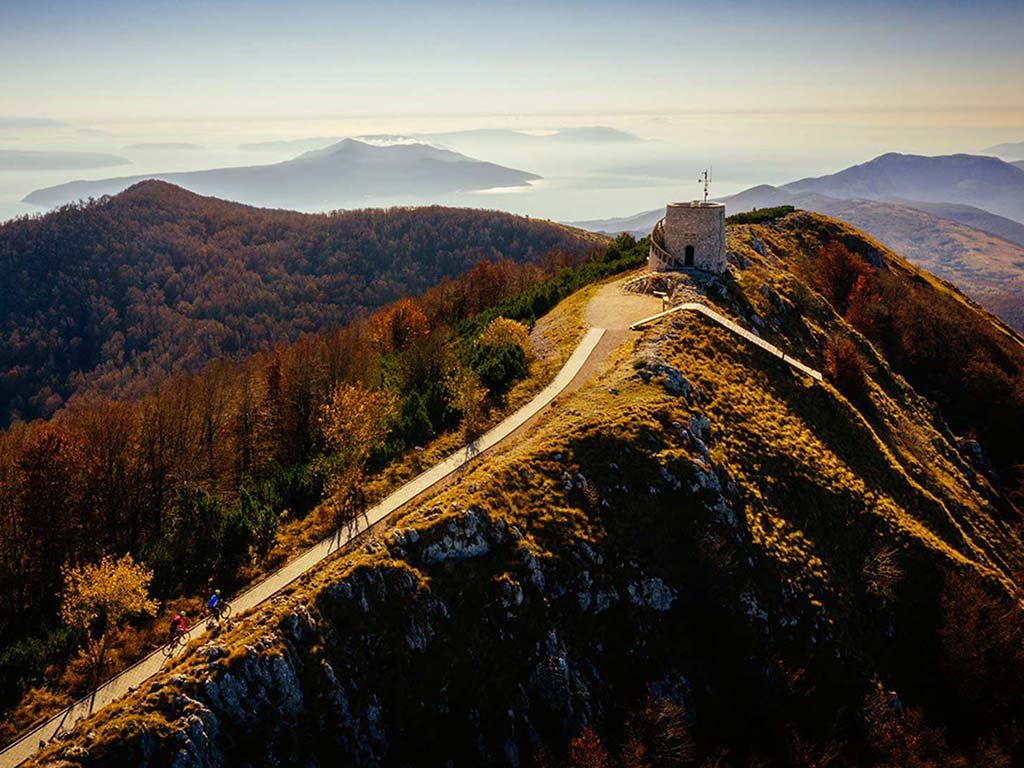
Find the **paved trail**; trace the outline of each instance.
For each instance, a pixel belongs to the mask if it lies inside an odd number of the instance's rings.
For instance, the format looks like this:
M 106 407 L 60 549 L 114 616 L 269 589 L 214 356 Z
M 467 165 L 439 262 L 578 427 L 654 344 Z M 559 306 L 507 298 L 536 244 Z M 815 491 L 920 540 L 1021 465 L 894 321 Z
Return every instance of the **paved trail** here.
M 659 306 L 657 300 L 642 296 L 623 294 L 619 280 L 598 291 L 586 309 L 585 317 L 590 328 L 553 381 L 529 402 L 473 443 L 462 448 L 402 486 L 376 505 L 357 523 L 335 532 L 230 601 L 235 618 L 257 606 L 287 586 L 371 527 L 418 497 L 437 487 L 458 470 L 484 452 L 505 440 L 531 422 L 560 394 L 579 385 L 597 371 L 601 364 L 623 339 L 629 325 Z M 137 687 L 159 672 L 168 660 L 160 649 L 116 675 L 90 694 L 0 751 L 0 768 L 13 768 L 34 754 L 51 739 L 72 728 L 79 721 Z M 191 627 L 190 644 L 207 633 L 205 621 Z
M 798 360 L 788 355 L 783 351 L 704 304 L 696 302 L 687 302 L 635 322 L 630 325 L 631 329 L 638 330 L 651 323 L 677 312 L 684 311 L 698 312 L 708 318 L 788 364 L 802 373 L 818 381 L 824 381 L 821 373 Z

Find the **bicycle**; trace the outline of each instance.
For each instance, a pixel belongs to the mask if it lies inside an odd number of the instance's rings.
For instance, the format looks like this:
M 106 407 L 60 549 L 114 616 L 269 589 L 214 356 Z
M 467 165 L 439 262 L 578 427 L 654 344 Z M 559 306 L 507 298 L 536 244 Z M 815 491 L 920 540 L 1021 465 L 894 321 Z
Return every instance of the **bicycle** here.
M 231 604 L 225 600 L 221 600 L 217 605 L 216 611 L 211 610 L 209 619 L 206 624 L 206 629 L 211 630 L 222 622 L 229 622 L 231 615 Z
M 175 633 L 165 645 L 161 649 L 164 656 L 170 658 L 180 648 L 185 646 L 190 638 L 191 630 L 187 629 L 183 632 Z

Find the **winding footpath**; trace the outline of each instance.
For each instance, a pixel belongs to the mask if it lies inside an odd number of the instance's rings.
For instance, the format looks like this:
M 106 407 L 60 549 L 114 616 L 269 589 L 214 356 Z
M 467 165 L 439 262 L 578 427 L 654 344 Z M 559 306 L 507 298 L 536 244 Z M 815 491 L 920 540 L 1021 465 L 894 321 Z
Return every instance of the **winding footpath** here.
M 591 326 L 554 379 L 530 401 L 474 442 L 463 447 L 402 486 L 371 508 L 360 520 L 337 530 L 274 572 L 230 600 L 236 618 L 263 603 L 369 529 L 422 495 L 436 488 L 453 474 L 485 452 L 503 442 L 534 419 L 576 380 L 589 378 L 629 333 L 674 312 L 686 310 L 699 312 L 814 378 L 821 381 L 821 375 L 703 304 L 690 302 L 650 316 L 646 314 L 660 306 L 660 301 L 650 296 L 624 293 L 622 279 L 600 288 L 585 309 L 585 322 Z M 162 649 L 158 649 L 116 675 L 87 695 L 0 751 L 0 768 L 13 768 L 31 757 L 51 740 L 70 730 L 80 721 L 123 695 L 132 691 L 158 673 L 168 661 Z M 205 619 L 190 628 L 190 643 L 202 637 L 208 632 Z
M 374 525 L 436 486 L 484 452 L 500 443 L 538 414 L 563 392 L 583 368 L 605 334 L 604 328 L 591 328 L 586 333 L 557 375 L 539 394 L 473 443 L 468 444 L 402 486 L 370 509 L 359 521 L 338 530 L 311 547 L 278 570 L 231 599 L 232 612 L 237 617 L 264 602 Z M 0 768 L 13 768 L 32 756 L 51 740 L 74 727 L 79 721 L 133 690 L 158 673 L 168 661 L 162 649 L 157 649 L 133 665 L 123 670 L 86 696 L 0 751 Z M 190 627 L 190 644 L 207 633 L 206 619 Z

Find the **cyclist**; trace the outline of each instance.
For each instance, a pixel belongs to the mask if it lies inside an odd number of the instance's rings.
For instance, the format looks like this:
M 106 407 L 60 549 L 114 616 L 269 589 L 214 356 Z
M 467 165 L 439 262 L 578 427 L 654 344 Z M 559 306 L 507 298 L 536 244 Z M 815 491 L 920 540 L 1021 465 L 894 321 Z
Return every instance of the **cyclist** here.
M 170 625 L 170 638 L 172 643 L 181 637 L 187 632 L 186 613 L 185 611 L 181 611 L 172 618 Z
M 208 607 L 214 619 L 218 621 L 220 620 L 221 613 L 223 606 L 223 602 L 220 597 L 220 590 L 216 589 L 210 597 L 208 601 Z

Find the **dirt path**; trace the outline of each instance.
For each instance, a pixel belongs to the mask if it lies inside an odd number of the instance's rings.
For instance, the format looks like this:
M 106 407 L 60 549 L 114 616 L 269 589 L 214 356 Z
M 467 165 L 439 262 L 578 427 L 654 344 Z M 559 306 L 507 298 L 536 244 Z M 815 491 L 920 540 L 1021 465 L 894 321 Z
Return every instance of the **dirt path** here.
M 231 600 L 235 618 L 259 605 L 387 518 L 416 500 L 440 489 L 463 467 L 501 444 L 519 439 L 560 395 L 577 389 L 601 371 L 608 360 L 629 337 L 629 326 L 661 310 L 660 299 L 622 292 L 623 278 L 601 288 L 586 306 L 584 317 L 589 329 L 553 381 L 531 400 L 472 444 L 465 446 L 403 485 L 369 510 L 357 524 L 338 530 Z M 91 693 L 0 751 L 0 768 L 13 768 L 29 758 L 51 740 L 73 728 L 77 723 L 123 695 L 132 691 L 160 671 L 168 660 L 160 649 L 116 675 Z M 207 633 L 205 619 L 190 629 L 190 644 Z

